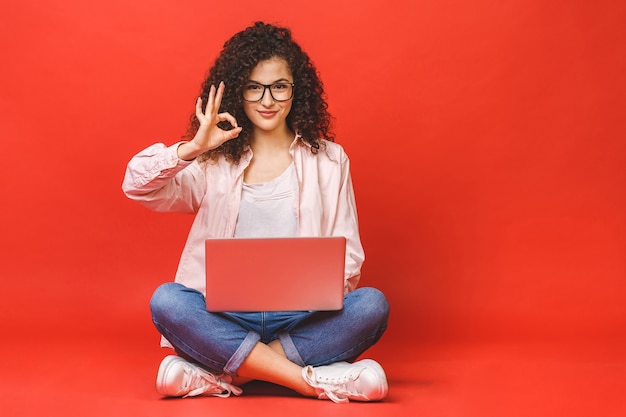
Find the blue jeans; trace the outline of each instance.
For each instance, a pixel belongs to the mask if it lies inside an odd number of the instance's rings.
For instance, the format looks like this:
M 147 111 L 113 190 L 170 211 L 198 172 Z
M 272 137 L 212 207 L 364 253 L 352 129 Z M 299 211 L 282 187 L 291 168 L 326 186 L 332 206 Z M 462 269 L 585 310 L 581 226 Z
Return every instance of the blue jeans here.
M 309 365 L 318 366 L 341 361 L 352 361 L 380 339 L 387 326 L 389 306 L 384 295 L 375 288 L 360 288 L 344 296 L 344 307 L 341 311 L 319 312 L 265 312 L 243 313 L 213 313 L 207 311 L 204 296 L 200 292 L 177 283 L 166 283 L 157 288 L 150 301 L 153 321 L 158 330 L 174 347 L 178 354 L 200 364 L 211 371 L 220 374 L 225 372 L 236 377 L 238 368 L 258 342 L 267 343 L 279 340 L 289 360 L 301 366 Z

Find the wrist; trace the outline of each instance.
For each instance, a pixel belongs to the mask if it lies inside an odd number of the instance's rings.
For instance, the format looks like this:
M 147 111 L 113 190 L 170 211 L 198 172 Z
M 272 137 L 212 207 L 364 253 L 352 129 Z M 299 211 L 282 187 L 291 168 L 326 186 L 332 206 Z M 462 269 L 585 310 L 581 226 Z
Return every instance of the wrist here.
M 187 161 L 193 160 L 205 151 L 197 145 L 193 140 L 181 143 L 177 149 L 177 154 L 180 159 Z

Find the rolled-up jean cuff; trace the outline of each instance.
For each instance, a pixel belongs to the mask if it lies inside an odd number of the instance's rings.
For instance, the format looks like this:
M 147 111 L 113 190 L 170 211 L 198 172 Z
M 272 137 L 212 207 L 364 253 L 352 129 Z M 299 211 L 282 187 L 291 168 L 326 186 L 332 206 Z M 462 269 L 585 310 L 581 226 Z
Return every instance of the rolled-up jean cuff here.
M 239 368 L 243 362 L 248 356 L 257 343 L 260 341 L 260 335 L 257 333 L 252 331 L 247 334 L 245 338 L 241 344 L 225 365 L 224 370 L 227 374 L 234 376 L 238 376 L 237 372 Z
M 306 365 L 301 357 L 292 340 L 290 336 L 288 331 L 280 331 L 278 335 L 279 340 L 286 355 L 289 360 L 294 363 L 301 366 L 305 366 Z

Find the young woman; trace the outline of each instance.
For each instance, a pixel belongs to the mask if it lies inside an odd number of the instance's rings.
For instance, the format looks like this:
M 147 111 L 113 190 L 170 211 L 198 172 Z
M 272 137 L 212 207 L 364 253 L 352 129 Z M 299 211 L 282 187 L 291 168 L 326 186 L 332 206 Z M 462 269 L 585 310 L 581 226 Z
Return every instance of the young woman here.
M 359 236 L 356 208 L 349 168 L 349 160 L 342 147 L 334 142 L 322 84 L 308 56 L 293 40 L 289 29 L 259 22 L 233 36 L 225 45 L 204 83 L 185 140 L 170 146 L 155 144 L 140 152 L 129 162 L 123 184 L 124 194 L 153 210 L 195 213 L 195 219 L 182 254 L 174 282 L 161 285 L 150 299 L 154 325 L 163 336 L 162 345 L 174 348 L 176 355 L 168 355 L 160 365 L 157 377 L 157 391 L 164 396 L 239 395 L 243 384 L 252 380 L 263 380 L 290 388 L 303 395 L 337 402 L 382 400 L 388 389 L 385 373 L 378 363 L 370 359 L 353 362 L 381 337 L 386 328 L 389 309 L 385 296 L 374 288 L 357 288 L 364 256 Z M 204 241 L 208 238 L 269 237 L 320 236 L 343 236 L 347 239 L 343 309 L 335 312 L 293 312 L 213 313 L 205 310 Z

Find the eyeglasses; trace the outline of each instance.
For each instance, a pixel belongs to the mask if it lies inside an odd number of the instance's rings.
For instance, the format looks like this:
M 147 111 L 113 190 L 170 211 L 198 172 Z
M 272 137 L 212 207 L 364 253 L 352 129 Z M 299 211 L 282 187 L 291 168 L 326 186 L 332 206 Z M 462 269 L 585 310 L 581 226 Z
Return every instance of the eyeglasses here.
M 290 100 L 293 96 L 295 83 L 279 82 L 267 85 L 257 83 L 249 83 L 244 86 L 243 93 L 243 100 L 250 102 L 258 102 L 263 99 L 266 89 L 269 90 L 271 98 L 277 102 L 282 102 Z

